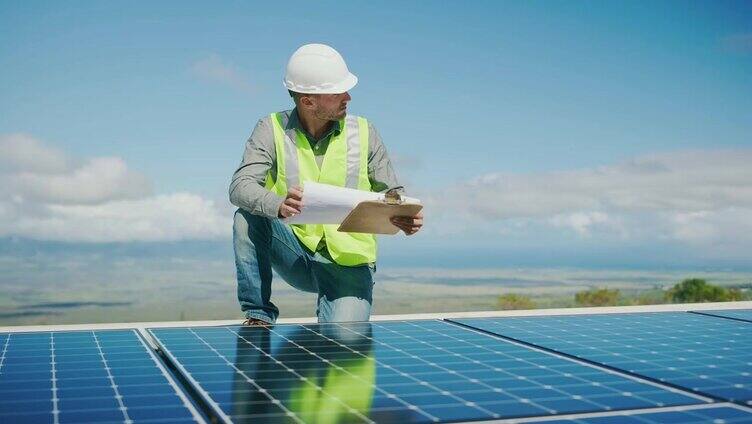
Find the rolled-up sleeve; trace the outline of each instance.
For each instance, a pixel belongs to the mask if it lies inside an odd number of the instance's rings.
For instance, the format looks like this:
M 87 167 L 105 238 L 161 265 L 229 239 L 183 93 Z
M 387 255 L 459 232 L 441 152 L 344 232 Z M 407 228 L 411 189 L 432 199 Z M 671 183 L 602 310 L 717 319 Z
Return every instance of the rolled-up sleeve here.
M 258 122 L 246 144 L 241 164 L 234 173 L 229 188 L 229 199 L 232 204 L 253 214 L 266 216 L 272 218 L 277 218 L 279 207 L 285 199 L 266 189 L 265 184 L 268 173 L 276 166 L 276 155 L 271 125 L 267 117 Z
M 382 192 L 399 186 L 398 180 L 393 168 L 386 149 L 379 134 L 373 125 L 369 121 L 369 144 L 368 167 L 368 174 L 372 191 L 377 192 Z

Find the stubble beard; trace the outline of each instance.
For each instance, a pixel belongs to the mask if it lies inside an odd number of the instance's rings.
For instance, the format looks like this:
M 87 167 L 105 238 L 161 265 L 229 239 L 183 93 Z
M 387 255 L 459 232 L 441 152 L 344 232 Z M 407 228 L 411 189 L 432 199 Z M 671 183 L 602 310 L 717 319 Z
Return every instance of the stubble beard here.
M 333 122 L 338 121 L 342 119 L 346 116 L 347 110 L 341 111 L 339 108 L 335 111 L 329 111 L 325 112 L 321 111 L 315 115 L 319 119 Z

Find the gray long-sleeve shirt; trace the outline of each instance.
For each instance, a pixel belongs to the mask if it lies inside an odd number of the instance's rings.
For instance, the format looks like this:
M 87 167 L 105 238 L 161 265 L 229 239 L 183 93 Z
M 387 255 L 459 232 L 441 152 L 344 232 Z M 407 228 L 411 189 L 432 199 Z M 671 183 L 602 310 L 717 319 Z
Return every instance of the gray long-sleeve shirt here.
M 285 198 L 265 189 L 266 176 L 271 171 L 273 177 L 276 178 L 276 152 L 272 124 L 268 115 L 258 122 L 246 144 L 243 158 L 240 165 L 233 175 L 229 190 L 230 203 L 254 214 L 277 218 L 279 208 Z M 399 186 L 384 144 L 373 125 L 369 122 L 368 174 L 372 191 L 380 192 Z M 281 122 L 286 134 L 294 140 L 296 130 L 302 131 L 308 139 L 312 147 L 317 162 L 320 167 L 332 136 L 342 131 L 338 121 L 320 140 L 315 140 L 302 126 L 295 109 L 281 112 Z

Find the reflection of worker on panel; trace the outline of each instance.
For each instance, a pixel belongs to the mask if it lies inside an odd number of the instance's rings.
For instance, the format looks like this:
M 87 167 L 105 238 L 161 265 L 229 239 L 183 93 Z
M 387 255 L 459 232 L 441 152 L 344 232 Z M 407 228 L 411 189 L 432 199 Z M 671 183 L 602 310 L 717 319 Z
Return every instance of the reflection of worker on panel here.
M 269 422 L 286 421 L 288 411 L 306 422 L 336 423 L 341 422 L 362 422 L 365 416 L 375 421 L 406 422 L 415 420 L 416 412 L 405 408 L 398 400 L 377 391 L 377 366 L 373 352 L 371 323 L 354 323 L 334 326 L 287 326 L 268 328 L 240 328 L 237 334 L 235 369 L 231 401 L 232 409 L 225 411 L 236 420 L 254 422 Z M 269 402 L 270 397 L 280 402 Z
M 347 114 L 347 104 L 351 99 L 348 91 L 356 85 L 357 77 L 350 73 L 341 55 L 330 46 L 308 43 L 294 52 L 288 63 L 284 82 L 295 104 L 295 109 L 271 114 L 258 122 L 246 145 L 243 160 L 233 176 L 229 191 L 231 202 L 238 207 L 234 220 L 234 247 L 237 269 L 238 297 L 248 325 L 262 325 L 275 322 L 280 310 L 270 301 L 272 268 L 293 287 L 318 294 L 317 314 L 320 322 L 351 321 L 367 321 L 370 316 L 377 247 L 374 234 L 338 232 L 335 225 L 287 225 L 279 220 L 299 214 L 305 205 L 302 189 L 303 182 L 310 181 L 361 190 L 379 192 L 399 187 L 384 145 L 374 127 L 365 118 Z M 415 233 L 422 227 L 423 214 L 419 212 L 414 216 L 394 217 L 391 222 L 409 236 Z

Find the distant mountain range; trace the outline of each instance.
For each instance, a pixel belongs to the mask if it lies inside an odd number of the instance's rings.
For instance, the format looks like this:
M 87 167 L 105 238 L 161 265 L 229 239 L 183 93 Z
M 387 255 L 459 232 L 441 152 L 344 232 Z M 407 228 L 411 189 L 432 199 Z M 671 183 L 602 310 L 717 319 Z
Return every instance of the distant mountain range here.
M 605 269 L 740 271 L 752 271 L 752 263 L 740 260 L 705 259 L 702 252 L 695 251 L 688 247 L 684 252 L 678 253 L 674 250 L 669 252 L 661 246 L 627 245 L 606 249 L 601 246 L 570 248 L 555 246 L 544 248 L 537 247 L 499 248 L 484 246 L 454 245 L 450 239 L 444 244 L 436 244 L 434 239 L 431 243 L 416 238 L 408 239 L 402 236 L 382 238 L 379 247 L 379 265 L 389 267 L 435 267 L 439 268 L 518 267 L 564 267 Z M 0 257 L 28 258 L 37 255 L 59 255 L 63 257 L 82 255 L 98 255 L 120 259 L 135 258 L 173 258 L 233 261 L 232 242 L 228 240 L 211 241 L 193 240 L 166 242 L 85 243 L 41 241 L 15 237 L 1 237 L 0 242 Z

